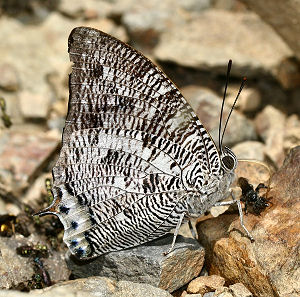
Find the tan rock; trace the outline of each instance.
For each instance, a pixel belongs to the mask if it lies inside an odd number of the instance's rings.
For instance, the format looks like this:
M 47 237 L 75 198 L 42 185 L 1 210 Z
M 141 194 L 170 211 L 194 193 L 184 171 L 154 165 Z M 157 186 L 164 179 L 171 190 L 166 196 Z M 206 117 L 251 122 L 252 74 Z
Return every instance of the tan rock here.
M 253 88 L 245 87 L 241 93 L 236 103 L 235 108 L 243 112 L 249 112 L 254 111 L 258 109 L 261 103 L 261 96 L 258 90 Z M 226 100 L 225 102 L 227 106 L 232 107 L 237 95 L 237 91 L 239 90 L 240 85 L 231 85 L 228 88 Z
M 0 22 L 0 36 L 5 36 L 5 42 L 0 43 L 1 59 L 1 64 L 9 65 L 13 72 L 17 72 L 18 88 L 25 92 L 25 98 L 23 97 L 24 93 L 17 94 L 21 99 L 21 103 L 13 104 L 14 113 L 12 117 L 14 124 L 20 113 L 15 111 L 21 106 L 26 117 L 44 117 L 47 113 L 49 103 L 62 98 L 66 98 L 66 86 L 60 87 L 68 79 L 67 70 L 70 64 L 67 52 L 67 43 L 68 37 L 72 29 L 77 26 L 93 26 L 126 41 L 128 37 L 124 28 L 120 26 L 116 26 L 113 21 L 105 19 L 100 19 L 92 21 L 72 20 L 63 16 L 59 13 L 54 11 L 41 22 L 39 26 L 25 26 L 17 20 L 13 18 L 1 17 Z M 8 82 L 2 82 L 6 87 L 16 88 L 14 80 L 17 78 L 11 77 Z M 57 74 L 57 84 L 54 88 L 48 78 Z M 104 9 L 104 4 L 100 6 L 98 2 L 98 10 Z M 10 114 L 10 108 L 6 111 Z M 95 3 L 99 1 L 92 1 Z
M 281 84 L 284 88 L 289 89 L 297 88 L 300 84 L 300 63 L 294 58 L 286 58 L 278 65 L 277 74 L 277 78 Z
M 229 286 L 229 288 L 234 297 L 251 297 L 253 296 L 251 292 L 241 283 L 236 283 L 236 284 Z
M 31 131 L 24 126 L 20 131 L 10 131 L 5 133 L 1 136 L 0 147 L 1 154 L 0 155 L 0 162 L 1 166 L 0 171 L 0 194 L 4 195 L 12 195 L 16 197 L 20 195 L 29 185 L 41 171 L 41 170 L 46 164 L 49 159 L 55 152 L 59 144 L 59 140 L 56 138 L 48 137 L 47 134 L 35 131 Z
M 217 288 L 215 292 L 213 297 L 234 297 L 231 292 L 229 288 L 227 287 L 221 287 Z
M 224 74 L 227 67 L 228 60 L 232 59 L 234 63 L 231 72 L 240 76 L 247 68 L 247 77 L 253 76 L 257 77 L 257 73 L 266 72 L 275 75 L 278 66 L 282 60 L 291 55 L 291 51 L 278 35 L 255 14 L 251 13 L 235 13 L 227 11 L 209 9 L 202 12 L 200 16 L 188 22 L 171 27 L 162 33 L 159 44 L 155 49 L 155 55 L 157 59 L 164 61 L 171 61 L 184 66 L 213 71 Z M 240 36 L 243 36 L 243 42 L 240 42 Z
M 285 133 L 283 143 L 283 147 L 285 152 L 289 152 L 290 149 L 296 146 L 300 145 L 300 122 L 299 117 L 295 114 L 287 118 L 285 128 Z
M 265 153 L 273 162 L 279 166 L 282 164 L 284 157 L 283 145 L 285 130 L 285 126 L 286 116 L 280 111 L 274 107 L 268 104 L 263 110 L 263 111 L 258 114 L 255 119 L 255 123 L 256 129 L 259 135 L 264 139 L 265 143 Z
M 76 0 L 72 1 L 72 5 L 70 5 L 70 2 L 66 0 L 61 0 L 63 1 L 59 1 L 59 3 L 58 10 L 65 15 L 72 18 L 77 18 L 84 17 L 88 14 L 90 14 L 93 10 L 93 14 L 97 17 L 102 16 L 102 17 L 107 15 L 111 10 L 111 6 L 112 6 L 109 2 L 103 1 L 102 0 L 100 4 L 99 2 L 101 1 L 93 0 L 87 0 L 83 2 L 79 0 Z
M 18 90 L 19 86 L 19 81 L 17 72 L 15 68 L 10 64 L 7 64 L 3 63 L 5 64 L 0 64 L 0 88 L 1 88 L 7 91 L 14 91 Z
M 184 95 L 187 100 L 191 105 L 200 120 L 217 144 L 218 138 L 218 134 L 220 111 L 222 102 L 220 97 L 219 97 L 212 92 L 200 87 L 192 86 L 186 86 L 182 91 Z M 224 136 L 223 143 L 225 145 L 230 146 L 245 140 L 255 140 L 257 137 L 253 123 L 249 120 L 242 114 L 235 110 L 232 114 Z M 225 120 L 230 111 L 229 106 L 224 106 L 224 112 L 223 117 Z
M 256 241 L 251 243 L 240 226 L 238 215 L 229 214 L 198 223 L 197 227 L 200 241 L 206 248 L 209 273 L 222 275 L 228 283 L 242 283 L 256 296 L 264 297 L 293 296 L 293 292 L 300 291 L 299 283 L 300 275 L 298 250 L 300 243 L 300 166 L 300 147 L 296 147 L 291 152 L 278 172 L 273 175 L 269 194 L 271 206 L 264 210 L 259 217 L 249 214 L 244 217 L 245 225 Z
M 211 275 L 209 276 L 201 276 L 195 279 L 190 282 L 187 288 L 187 292 L 190 293 L 196 294 L 198 293 L 203 294 L 207 292 L 211 292 L 216 290 L 216 288 L 221 287 L 225 284 L 225 280 L 223 277 L 216 275 Z
M 234 182 L 232 185 L 234 188 L 237 184 L 237 181 L 239 177 L 243 177 L 247 179 L 250 183 L 256 187 L 259 183 L 264 183 L 265 185 L 269 185 L 270 183 L 270 179 L 272 175 L 274 172 L 273 168 L 268 165 L 267 163 L 255 160 L 239 160 L 237 167 L 235 171 L 236 177 Z
M 19 95 L 20 105 L 21 112 L 24 118 L 29 119 L 46 119 L 50 108 L 50 98 L 44 97 L 41 94 L 35 93 L 30 92 L 25 90 L 26 91 L 22 91 Z
M 263 161 L 265 160 L 265 156 L 264 152 L 265 150 L 265 146 L 262 142 L 254 141 L 246 141 L 238 144 L 233 147 L 232 148 L 233 151 L 238 159 L 251 160 Z
M 260 16 L 263 20 L 272 26 L 275 30 L 287 43 L 293 50 L 296 56 L 300 59 L 300 44 L 298 38 L 300 35 L 300 28 L 299 24 L 300 14 L 300 8 L 299 1 L 290 0 L 284 1 L 269 0 L 263 1 L 247 0 L 243 0 L 243 2 Z

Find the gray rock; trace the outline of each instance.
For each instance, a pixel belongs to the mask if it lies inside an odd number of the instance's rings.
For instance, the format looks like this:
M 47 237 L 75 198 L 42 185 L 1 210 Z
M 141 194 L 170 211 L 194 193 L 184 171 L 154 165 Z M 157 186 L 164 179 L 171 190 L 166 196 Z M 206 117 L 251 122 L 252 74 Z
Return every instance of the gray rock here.
M 211 0 L 177 0 L 176 2 L 183 8 L 188 11 L 192 13 L 204 11 L 202 10 L 207 9 L 211 6 L 212 2 Z
M 276 75 L 277 68 L 281 61 L 291 55 L 291 51 L 278 35 L 256 15 L 252 13 L 235 13 L 227 11 L 209 9 L 202 12 L 197 18 L 193 18 L 190 22 L 176 24 L 170 27 L 161 34 L 159 43 L 154 51 L 155 58 L 162 61 L 171 61 L 184 66 L 205 70 L 209 69 L 216 73 L 225 73 L 229 58 L 233 60 L 232 74 L 239 76 L 244 75 L 248 77 L 256 77 L 260 73 L 266 73 Z
M 73 297 L 81 296 L 90 297 L 161 297 L 173 297 L 169 293 L 163 290 L 147 284 L 140 284 L 127 281 L 121 281 L 117 282 L 104 277 L 91 277 L 89 278 L 63 282 L 47 288 L 43 290 L 34 290 L 28 293 L 22 293 L 24 292 L 1 290 L 0 293 L 0 297 L 5 296 L 11 297 L 28 296 L 37 296 L 54 297 L 58 296 Z
M 200 120 L 205 127 L 209 132 L 212 137 L 217 144 L 218 142 L 218 134 L 220 111 L 222 103 L 220 98 L 211 92 L 202 89 L 202 88 L 191 86 L 182 89 L 182 93 L 191 105 Z M 254 126 L 255 125 L 242 114 L 237 111 L 234 111 L 231 116 L 230 120 L 225 133 L 223 144 L 229 146 L 231 146 L 237 143 L 247 140 L 254 140 L 257 138 Z M 225 104 L 224 108 L 223 121 L 223 125 L 225 122 L 225 120 L 229 113 L 230 109 Z
M 118 5 L 114 9 L 116 14 L 116 9 L 118 10 L 120 15 L 122 15 L 121 21 L 128 30 L 133 39 L 135 46 L 145 49 L 154 47 L 160 39 L 161 32 L 170 31 L 170 28 L 184 25 L 194 18 L 198 16 L 201 12 L 209 7 L 212 1 L 210 0 L 166 0 L 162 1 L 158 0 L 154 0 L 150 1 L 146 0 L 136 1 L 128 0 L 126 1 L 118 1 Z M 175 19 L 174 15 L 178 15 Z
M 31 280 L 32 276 L 34 273 L 33 259 L 31 258 L 18 256 L 16 252 L 16 248 L 25 245 L 41 244 L 46 245 L 45 240 L 38 236 L 33 234 L 26 238 L 18 234 L 11 237 L 2 237 L 0 243 L 1 258 L 0 263 L 0 289 L 7 289 L 20 283 Z M 61 252 L 52 251 L 50 257 L 42 260 L 50 276 L 51 282 L 56 282 L 67 279 L 69 278 L 70 272 L 66 265 L 64 257 Z
M 92 260 L 85 262 L 79 262 L 71 256 L 67 256 L 67 262 L 75 277 L 85 277 L 98 275 L 108 277 L 119 280 L 128 280 L 138 282 L 147 283 L 161 288 L 170 292 L 172 292 L 186 284 L 192 279 L 199 274 L 202 268 L 204 260 L 204 250 L 195 239 L 178 236 L 175 245 L 175 250 L 170 254 L 164 257 L 163 253 L 167 251 L 172 241 L 173 235 L 171 234 L 162 238 L 146 244 L 134 248 L 116 252 L 109 253 Z

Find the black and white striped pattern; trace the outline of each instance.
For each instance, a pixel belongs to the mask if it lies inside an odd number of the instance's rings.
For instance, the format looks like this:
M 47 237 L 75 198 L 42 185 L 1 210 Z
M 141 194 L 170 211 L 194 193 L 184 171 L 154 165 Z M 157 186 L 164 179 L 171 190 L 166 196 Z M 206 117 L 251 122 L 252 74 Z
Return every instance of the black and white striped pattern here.
M 53 170 L 54 184 L 53 191 L 55 200 L 48 212 L 58 215 L 65 227 L 64 239 L 72 252 L 80 258 L 93 257 L 105 253 L 138 245 L 163 235 L 176 226 L 181 213 L 188 214 L 195 199 L 201 204 L 196 212 L 198 216 L 215 202 L 208 199 L 209 195 L 217 191 L 223 173 L 218 152 L 211 138 L 192 110 L 178 90 L 165 74 L 140 53 L 122 42 L 98 30 L 82 27 L 73 29 L 69 38 L 69 52 L 73 67 L 70 77 L 70 91 L 69 108 L 63 135 L 63 144 L 58 161 Z M 225 190 L 230 186 L 226 183 Z

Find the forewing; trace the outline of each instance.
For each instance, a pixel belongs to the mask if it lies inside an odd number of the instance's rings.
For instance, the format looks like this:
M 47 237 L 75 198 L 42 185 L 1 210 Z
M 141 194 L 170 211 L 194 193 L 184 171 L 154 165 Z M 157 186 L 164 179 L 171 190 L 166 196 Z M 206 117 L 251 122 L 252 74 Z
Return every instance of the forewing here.
M 69 38 L 69 50 L 71 61 L 74 63 L 70 77 L 70 91 L 69 108 L 63 135 L 63 144 L 58 161 L 53 170 L 54 184 L 53 191 L 55 200 L 50 210 L 59 216 L 65 228 L 64 240 L 74 254 L 81 258 L 91 257 L 115 250 L 123 249 L 149 241 L 164 234 L 176 225 L 180 215 L 184 210 L 184 200 L 186 189 L 182 176 L 182 170 L 191 164 L 201 180 L 209 174 L 218 173 L 220 162 L 214 143 L 181 94 L 168 78 L 160 70 L 141 54 L 122 42 L 100 31 L 89 28 L 75 28 Z
M 169 139 L 194 154 L 203 163 L 203 170 L 214 173 L 219 171 L 220 167 L 219 157 L 214 144 L 207 132 L 174 84 L 168 79 L 166 75 L 149 60 L 140 53 L 126 44 L 100 31 L 90 28 L 80 27 L 73 30 L 69 38 L 69 52 L 71 61 L 74 62 L 70 79 L 70 93 L 69 110 L 66 122 L 64 137 L 64 143 L 68 139 L 70 134 L 75 130 L 100 127 L 108 128 L 112 127 L 117 128 L 142 131 Z

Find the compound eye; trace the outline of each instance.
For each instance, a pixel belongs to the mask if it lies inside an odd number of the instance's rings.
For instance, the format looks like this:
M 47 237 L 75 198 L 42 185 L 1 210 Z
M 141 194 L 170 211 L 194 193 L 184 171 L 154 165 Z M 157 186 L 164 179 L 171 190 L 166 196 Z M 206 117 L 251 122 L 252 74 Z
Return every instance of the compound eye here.
M 236 164 L 235 159 L 229 155 L 227 155 L 222 158 L 222 162 L 224 166 L 227 170 L 233 170 L 235 168 Z

